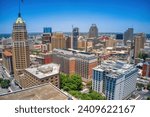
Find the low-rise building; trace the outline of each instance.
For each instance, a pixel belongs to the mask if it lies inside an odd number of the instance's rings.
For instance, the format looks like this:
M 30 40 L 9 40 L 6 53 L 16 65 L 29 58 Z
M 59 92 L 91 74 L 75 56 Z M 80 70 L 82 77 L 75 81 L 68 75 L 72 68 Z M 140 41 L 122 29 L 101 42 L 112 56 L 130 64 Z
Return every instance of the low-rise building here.
M 58 64 L 50 63 L 52 64 L 48 64 L 37 67 L 31 67 L 24 70 L 24 74 L 20 76 L 20 83 L 21 87 L 25 88 L 34 86 L 42 84 L 51 82 L 53 85 L 59 88 L 60 86 L 59 74 L 59 70 L 60 66 Z

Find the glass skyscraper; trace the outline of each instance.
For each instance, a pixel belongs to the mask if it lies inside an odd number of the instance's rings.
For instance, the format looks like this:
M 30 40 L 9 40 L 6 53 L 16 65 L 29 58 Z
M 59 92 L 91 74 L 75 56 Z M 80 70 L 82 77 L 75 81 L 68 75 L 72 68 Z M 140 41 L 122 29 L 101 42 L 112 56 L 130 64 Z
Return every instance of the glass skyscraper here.
M 72 31 L 73 35 L 73 49 L 78 49 L 78 44 L 79 32 L 79 28 L 75 27 L 74 29 L 73 27 L 73 33 Z

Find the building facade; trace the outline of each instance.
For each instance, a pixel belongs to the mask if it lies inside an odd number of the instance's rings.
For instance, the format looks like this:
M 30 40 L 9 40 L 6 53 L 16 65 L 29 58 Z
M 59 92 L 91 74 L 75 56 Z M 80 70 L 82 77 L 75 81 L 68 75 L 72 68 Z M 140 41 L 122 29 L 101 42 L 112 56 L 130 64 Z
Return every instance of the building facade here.
M 132 28 L 127 28 L 129 29 L 125 31 L 124 34 L 124 44 L 127 45 L 127 40 L 130 40 L 132 43 L 134 38 L 133 37 L 133 33 L 134 29 Z
M 52 64 L 48 64 L 37 67 L 33 67 L 32 69 L 32 67 L 25 69 L 22 81 L 22 83 L 21 83 L 23 88 L 26 88 L 35 86 L 40 85 L 42 84 L 51 82 L 52 84 L 58 88 L 60 87 L 59 72 L 59 68 L 61 67 L 57 64 L 51 63 Z
M 144 49 L 145 35 L 142 33 L 138 34 L 136 37 L 135 35 L 134 42 L 134 58 L 138 58 L 139 54 L 142 49 Z
M 73 49 L 78 49 L 78 44 L 79 32 L 79 28 L 75 27 L 75 29 L 74 27 L 72 32 L 73 36 Z
M 42 44 L 45 44 L 47 47 L 47 51 L 51 51 L 51 44 L 52 32 L 52 28 L 50 27 L 44 27 L 43 30 L 42 40 Z
M 146 62 L 143 64 L 142 71 L 142 76 L 149 77 L 150 79 L 150 62 Z
M 92 89 L 97 92 L 102 93 L 106 96 L 107 100 L 120 100 L 127 99 L 136 89 L 136 80 L 138 72 L 138 69 L 134 68 L 132 65 L 124 63 L 125 62 L 116 61 L 118 62 L 110 61 L 106 61 L 102 63 L 98 66 L 93 69 L 93 76 L 92 85 Z
M 55 48 L 61 49 L 65 49 L 66 47 L 66 41 L 65 37 L 63 33 L 54 33 L 52 37 L 52 43 L 51 41 L 52 45 L 52 50 Z
M 30 65 L 29 49 L 28 41 L 27 38 L 28 38 L 27 34 L 26 25 L 22 18 L 20 12 L 16 21 L 13 25 L 13 31 L 12 35 L 13 43 L 13 64 L 14 74 L 15 80 L 19 85 L 20 83 L 20 75 L 23 74 L 24 69 L 28 68 Z
M 11 51 L 5 50 L 4 50 L 2 55 L 3 65 L 8 74 L 11 75 L 14 73 L 13 66 L 12 53 Z
M 89 38 L 97 38 L 98 36 L 98 29 L 96 25 L 97 24 L 92 24 L 92 25 L 89 30 Z
M 90 54 L 77 51 L 73 50 L 66 50 L 58 49 L 54 49 L 53 52 L 53 62 L 59 64 L 60 64 L 60 71 L 67 74 L 77 74 L 81 76 L 84 81 L 90 81 L 92 77 L 92 68 L 96 67 L 98 63 L 97 64 L 97 59 L 94 54 Z
M 65 37 L 66 41 L 66 48 L 71 48 L 71 44 L 72 46 L 71 41 L 71 37 L 67 36 Z

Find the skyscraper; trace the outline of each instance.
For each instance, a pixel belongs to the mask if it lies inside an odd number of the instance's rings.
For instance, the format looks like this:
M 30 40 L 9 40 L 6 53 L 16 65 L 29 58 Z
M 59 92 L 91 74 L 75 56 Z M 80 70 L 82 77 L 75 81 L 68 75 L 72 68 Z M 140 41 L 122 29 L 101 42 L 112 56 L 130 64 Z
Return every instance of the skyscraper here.
M 20 75 L 23 74 L 24 69 L 28 68 L 30 65 L 29 51 L 29 47 L 27 38 L 28 38 L 27 34 L 26 25 L 23 19 L 22 18 L 20 13 L 19 12 L 18 17 L 16 21 L 13 25 L 13 31 L 12 35 L 13 43 L 13 60 L 14 74 L 16 82 L 20 84 L 21 80 L 21 79 Z
M 43 29 L 43 33 L 52 33 L 52 28 L 50 27 L 44 27 Z
M 66 47 L 66 41 L 65 37 L 63 33 L 57 33 L 59 32 L 55 33 L 54 33 L 52 37 L 52 43 L 51 41 L 52 45 L 52 50 L 55 48 L 61 49 L 65 49 Z
M 51 45 L 52 32 L 52 28 L 50 27 L 44 27 L 43 30 L 42 40 L 42 44 L 46 44 L 44 45 L 47 46 L 47 50 L 50 51 L 52 50 Z
M 97 24 L 92 24 L 92 25 L 89 30 L 89 38 L 93 38 L 96 37 L 97 39 L 98 35 L 98 29 L 96 25 Z
M 127 45 L 126 41 L 127 43 L 127 40 L 131 40 L 129 41 L 133 42 L 133 33 L 134 29 L 132 28 L 127 28 L 129 29 L 125 31 L 124 34 L 124 44 Z
M 137 58 L 139 55 L 141 49 L 144 49 L 145 35 L 143 33 L 139 33 L 136 37 L 135 35 L 134 42 L 134 58 Z
M 77 49 L 78 48 L 78 44 L 79 32 L 79 28 L 75 27 L 74 29 L 73 27 L 73 33 L 72 31 L 73 35 L 73 49 Z
M 42 44 L 44 44 L 51 43 L 52 29 L 51 27 L 44 27 L 43 30 L 42 40 Z
M 66 48 L 71 48 L 71 37 L 69 36 L 67 36 L 65 37 L 66 41 Z

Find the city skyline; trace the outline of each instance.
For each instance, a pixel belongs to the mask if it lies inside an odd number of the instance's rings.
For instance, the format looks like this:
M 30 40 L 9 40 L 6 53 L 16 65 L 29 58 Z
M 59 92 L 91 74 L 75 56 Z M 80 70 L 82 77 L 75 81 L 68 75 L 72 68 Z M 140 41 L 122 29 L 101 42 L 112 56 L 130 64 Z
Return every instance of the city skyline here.
M 35 1 L 24 0 L 22 5 L 21 3 L 21 14 L 27 25 L 28 32 L 42 32 L 44 26 L 45 27 L 52 27 L 53 31 L 70 32 L 72 31 L 72 25 L 80 28 L 80 32 L 88 32 L 91 25 L 92 24 L 96 24 L 99 30 L 99 32 L 124 32 L 127 28 L 132 27 L 134 28 L 135 32 L 135 33 L 140 32 L 150 33 L 149 31 L 150 29 L 149 24 L 150 26 L 150 17 L 149 13 L 150 9 L 150 0 L 131 0 L 133 1 L 128 0 L 124 0 L 120 2 L 119 0 L 114 1 L 112 0 L 106 0 L 108 1 L 100 0 L 81 0 L 83 1 L 78 0 L 74 1 L 68 0 L 63 0 L 63 2 L 59 0 L 55 1 L 56 0 L 39 0 L 35 2 Z M 14 1 L 8 0 L 4 0 L 6 1 L 0 1 L 1 6 L 0 11 L 0 22 L 1 26 L 0 29 L 0 33 L 11 33 L 12 31 L 12 25 L 17 18 L 18 8 L 18 0 Z

